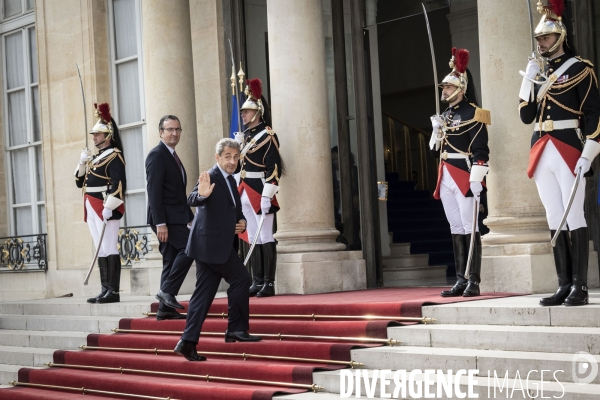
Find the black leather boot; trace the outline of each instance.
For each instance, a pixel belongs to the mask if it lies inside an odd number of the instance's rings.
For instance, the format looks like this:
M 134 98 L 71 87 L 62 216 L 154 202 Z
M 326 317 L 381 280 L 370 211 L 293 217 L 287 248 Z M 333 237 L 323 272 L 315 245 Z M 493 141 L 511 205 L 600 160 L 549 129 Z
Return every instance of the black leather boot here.
M 473 297 L 481 295 L 479 285 L 481 281 L 480 275 L 481 273 L 482 251 L 481 234 L 476 231 L 473 246 L 473 250 L 471 260 L 471 265 L 469 269 L 469 277 L 467 286 L 463 293 L 463 297 Z M 467 258 L 468 256 L 468 248 L 470 244 L 470 239 L 471 235 L 465 235 L 467 239 Z
M 468 247 L 466 247 L 465 236 L 469 237 L 471 235 L 453 234 L 452 239 L 454 256 L 457 281 L 455 285 L 449 290 L 445 290 L 441 292 L 441 297 L 457 297 L 462 295 L 467 285 L 467 281 L 464 275 L 466 268 L 466 262 Z
M 570 292 L 564 302 L 565 306 L 579 306 L 588 304 L 589 295 L 588 294 L 587 282 L 589 251 L 589 243 L 587 227 L 584 227 L 571 231 L 572 255 L 573 270 L 572 279 L 572 284 Z
M 264 280 L 263 253 L 263 244 L 256 244 L 252 254 L 250 256 L 250 260 L 249 260 L 252 276 L 252 284 L 249 290 L 249 296 L 251 297 L 255 296 L 263 288 Z
M 108 284 L 107 257 L 98 257 L 98 267 L 100 272 L 101 286 L 101 292 L 97 296 L 87 299 L 87 303 L 96 303 L 99 299 L 105 295 L 108 290 Z
M 274 285 L 277 259 L 276 246 L 276 242 L 271 242 L 269 243 L 263 244 L 264 275 L 264 285 L 262 289 L 257 293 L 257 297 L 269 297 L 275 295 Z
M 555 294 L 549 297 L 542 298 L 540 301 L 540 306 L 551 306 L 562 305 L 569 294 L 571 290 L 572 280 L 572 270 L 571 247 L 568 230 L 562 230 L 559 234 L 553 250 L 556 271 L 558 279 L 558 288 Z M 551 229 L 551 237 L 554 237 L 556 231 Z
M 98 303 L 104 304 L 109 303 L 120 302 L 119 288 L 120 288 L 121 265 L 120 254 L 113 255 L 115 254 L 107 256 L 108 262 L 108 289 L 105 295 L 98 299 Z

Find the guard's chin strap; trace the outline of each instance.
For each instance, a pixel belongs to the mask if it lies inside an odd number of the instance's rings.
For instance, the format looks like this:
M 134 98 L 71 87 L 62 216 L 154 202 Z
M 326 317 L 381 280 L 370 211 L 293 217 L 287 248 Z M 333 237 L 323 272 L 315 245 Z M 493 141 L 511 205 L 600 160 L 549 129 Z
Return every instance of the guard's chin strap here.
M 449 103 L 457 96 L 461 89 L 458 86 L 455 91 L 448 97 L 445 100 L 445 102 Z
M 557 49 L 560 45 L 560 44 L 564 42 L 566 36 L 566 32 L 563 30 L 559 38 L 556 42 L 546 53 L 551 53 L 557 50 Z
M 259 111 L 261 110 L 256 110 L 256 112 L 252 119 L 251 118 L 250 124 L 254 122 L 259 114 L 263 114 Z
M 100 149 L 99 145 L 100 146 L 102 146 L 107 140 L 111 141 L 110 140 L 112 137 L 112 133 L 110 133 L 106 135 L 105 139 L 101 142 L 95 145 L 96 148 Z

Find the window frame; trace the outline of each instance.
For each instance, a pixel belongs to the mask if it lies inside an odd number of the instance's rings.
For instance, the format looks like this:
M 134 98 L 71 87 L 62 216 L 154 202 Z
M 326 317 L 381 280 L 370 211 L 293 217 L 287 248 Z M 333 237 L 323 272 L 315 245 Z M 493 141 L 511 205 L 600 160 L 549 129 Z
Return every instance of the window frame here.
M 43 198 L 38 198 L 38 185 L 44 183 L 44 168 L 41 169 L 40 182 L 38 182 L 38 169 L 36 151 L 38 146 L 43 157 L 43 144 L 40 125 L 40 135 L 39 140 L 35 141 L 33 91 L 37 86 L 39 98 L 39 70 L 37 82 L 32 82 L 32 73 L 31 64 L 32 48 L 30 38 L 30 29 L 37 29 L 35 22 L 35 16 L 32 12 L 5 23 L 0 24 L 0 35 L 2 54 L 2 86 L 4 149 L 6 170 L 7 199 L 9 230 L 11 236 L 46 233 L 46 221 L 41 221 L 40 206 L 44 206 L 44 215 L 46 215 L 45 189 L 42 194 Z M 10 139 L 9 124 L 8 95 L 22 90 L 25 92 L 27 143 L 11 146 Z M 25 77 L 24 85 L 16 88 L 8 89 L 6 61 L 6 38 L 11 35 L 20 32 L 23 44 L 23 59 L 24 63 L 23 70 Z M 15 203 L 13 187 L 12 162 L 12 151 L 28 149 L 30 201 L 23 203 Z M 17 232 L 16 209 L 28 207 L 32 210 L 31 227 L 30 232 Z M 37 48 L 37 36 L 36 38 L 36 50 Z M 43 166 L 43 158 L 40 161 Z
M 117 76 L 117 65 L 122 64 L 137 59 L 138 65 L 138 78 L 140 102 L 140 121 L 136 122 L 118 125 L 119 132 L 133 128 L 141 127 L 142 141 L 142 154 L 147 155 L 147 131 L 145 101 L 143 66 L 142 25 L 141 0 L 133 0 L 135 9 L 137 38 L 136 42 L 137 48 L 137 54 L 134 56 L 128 56 L 118 60 L 117 61 L 115 28 L 114 21 L 114 8 L 113 4 L 114 0 L 108 0 L 108 9 L 110 68 L 110 77 L 112 105 L 112 112 L 116 121 L 120 121 L 119 110 Z M 137 189 L 130 189 L 128 184 L 125 193 L 125 200 L 130 195 L 144 193 L 145 202 L 146 208 L 148 200 L 145 186 Z M 121 220 L 121 226 L 132 225 L 128 223 L 128 214 L 127 212 Z M 145 181 L 145 167 L 142 165 L 143 172 Z

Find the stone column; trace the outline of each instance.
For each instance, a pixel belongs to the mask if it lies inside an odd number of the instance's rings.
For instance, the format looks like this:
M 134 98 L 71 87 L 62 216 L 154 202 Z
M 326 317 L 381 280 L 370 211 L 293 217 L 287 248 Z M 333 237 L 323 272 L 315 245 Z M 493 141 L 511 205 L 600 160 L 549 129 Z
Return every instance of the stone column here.
M 188 190 L 192 189 L 198 177 L 198 165 L 196 119 L 194 88 L 192 84 L 194 79 L 190 27 L 189 0 L 172 1 L 168 0 L 145 0 L 141 2 L 142 12 L 142 33 L 144 82 L 147 130 L 147 147 L 149 151 L 159 143 L 158 123 L 164 114 L 175 114 L 180 120 L 183 131 L 176 151 L 185 167 L 188 177 Z
M 531 35 L 526 4 L 520 0 L 508 0 L 497 2 L 478 0 L 479 35 L 481 62 L 481 83 L 483 107 L 492 111 L 492 124 L 489 128 L 490 172 L 487 180 L 489 215 L 485 222 L 492 231 L 483 237 L 482 291 L 497 291 L 531 293 L 551 292 L 557 288 L 557 282 L 547 221 L 534 181 L 529 179 L 526 174 L 533 126 L 522 124 L 517 111 L 518 95 L 521 79 L 518 71 L 525 68 L 528 57 L 531 53 Z M 589 283 L 592 287 L 598 284 L 597 258 L 594 251 L 590 258 L 590 274 Z M 531 7 L 535 6 L 535 0 L 531 0 Z
M 340 252 L 345 246 L 335 241 L 339 233 L 334 227 L 333 203 L 324 35 L 323 31 L 322 2 L 318 0 L 268 0 L 267 5 L 268 18 L 271 101 L 274 128 L 281 140 L 281 153 L 286 165 L 287 171 L 281 182 L 281 192 L 277 195 L 282 208 L 277 217 L 278 229 L 277 235 L 279 256 L 276 280 L 277 293 L 311 293 L 353 289 L 366 286 L 365 263 L 356 252 Z M 295 57 L 289 57 L 291 48 Z
M 191 26 L 193 65 L 193 78 L 194 86 L 189 86 L 195 91 L 196 103 L 198 142 L 197 148 L 200 171 L 209 170 L 215 163 L 215 146 L 219 139 L 229 136 L 229 123 L 228 100 L 231 96 L 231 89 L 229 85 L 229 78 L 231 74 L 231 60 L 229 50 L 225 48 L 226 41 L 224 37 L 223 5 L 221 0 L 191 0 L 189 7 Z
M 188 0 L 171 1 L 167 0 L 145 0 L 141 2 L 142 18 L 143 65 L 146 118 L 146 146 L 148 151 L 155 147 L 160 141 L 158 126 L 161 116 L 168 114 L 176 115 L 180 120 L 182 131 L 181 140 L 175 149 L 185 168 L 188 176 L 187 188 L 190 192 L 198 179 L 198 162 L 195 103 L 193 81 L 193 68 L 189 8 Z M 158 242 L 154 234 L 151 234 L 150 245 L 153 249 L 143 262 L 135 264 L 131 271 L 131 289 L 134 294 L 153 294 L 159 289 L 160 277 L 162 270 L 162 257 L 158 251 Z M 194 273 L 190 272 L 179 294 L 191 293 L 193 289 Z

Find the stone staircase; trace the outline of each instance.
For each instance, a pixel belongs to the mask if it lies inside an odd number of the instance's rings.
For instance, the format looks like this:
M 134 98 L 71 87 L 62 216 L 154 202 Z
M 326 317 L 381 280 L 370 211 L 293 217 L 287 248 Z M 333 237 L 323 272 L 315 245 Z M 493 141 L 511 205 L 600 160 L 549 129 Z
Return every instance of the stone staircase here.
M 56 349 L 73 350 L 86 343 L 86 336 L 91 333 L 109 333 L 111 329 L 118 327 L 118 321 L 124 317 L 141 317 L 143 312 L 150 311 L 150 304 L 155 300 L 150 296 L 126 296 L 127 302 L 100 305 L 87 303 L 81 298 L 61 298 L 10 303 L 0 303 L 0 384 L 5 385 L 9 382 L 17 379 L 18 370 L 23 367 L 43 367 L 44 363 L 53 361 L 52 355 Z M 182 301 L 190 296 L 179 296 Z
M 352 359 L 363 363 L 369 379 L 383 370 L 427 370 L 480 370 L 473 391 L 481 399 L 508 399 L 541 398 L 542 377 L 540 371 L 544 370 L 543 381 L 543 398 L 560 398 L 564 400 L 585 399 L 600 399 L 600 371 L 589 384 L 574 383 L 574 371 L 583 372 L 582 377 L 600 363 L 600 289 L 591 290 L 590 300 L 593 304 L 583 307 L 541 307 L 537 304 L 542 295 L 534 295 L 423 307 L 423 315 L 437 319 L 436 324 L 388 327 L 388 337 L 402 341 L 400 346 L 352 350 Z M 278 399 L 299 400 L 326 400 L 340 398 L 340 370 L 313 373 L 313 382 L 324 387 L 327 393 L 308 393 L 278 397 Z M 354 390 L 350 398 L 382 398 L 379 384 L 377 379 L 373 396 L 368 396 L 363 378 L 359 397 Z M 574 362 L 576 352 L 589 352 L 588 358 Z M 467 393 L 467 377 L 460 377 L 460 391 Z M 394 384 L 392 379 L 391 388 L 386 391 L 391 395 Z M 420 373 L 416 379 L 422 382 L 424 376 Z M 435 383 L 430 392 L 436 393 Z M 436 397 L 453 399 L 457 397 Z
M 583 365 L 574 363 L 574 354 L 581 351 L 590 354 L 588 364 L 600 364 L 600 289 L 592 289 L 590 299 L 593 304 L 583 307 L 541 307 L 537 304 L 542 295 L 521 296 L 423 307 L 423 315 L 438 319 L 435 324 L 388 327 L 388 337 L 399 340 L 401 345 L 352 350 L 352 359 L 364 363 L 361 373 L 367 375 L 367 383 L 383 371 L 411 370 L 479 370 L 473 391 L 481 399 L 511 399 L 534 398 L 541 385 L 541 370 L 545 370 L 543 380 L 544 398 L 583 399 L 600 400 L 600 373 L 587 385 L 574 383 L 573 368 Z M 124 317 L 141 317 L 144 312 L 149 311 L 153 298 L 149 296 L 125 296 L 121 303 L 104 305 L 87 304 L 83 298 L 64 298 L 0 304 L 0 383 L 4 385 L 17 378 L 17 370 L 22 367 L 42 367 L 45 362 L 52 361 L 53 352 L 58 349 L 78 349 L 89 333 L 108 333 Z M 340 398 L 340 371 L 318 371 L 313 374 L 313 382 L 325 388 L 325 392 L 276 396 L 277 399 L 300 400 L 331 400 Z M 374 380 L 374 396 L 366 396 L 367 390 L 363 378 L 359 397 L 352 393 L 351 398 L 385 398 L 380 395 L 380 379 Z M 468 389 L 468 378 L 464 376 L 459 379 L 459 390 L 466 393 Z M 416 374 L 417 381 L 424 381 L 424 374 Z M 497 372 L 497 379 L 493 379 L 493 371 Z M 529 389 L 525 388 L 529 374 Z M 181 296 L 180 300 L 186 300 L 188 296 Z M 492 378 L 488 383 L 488 370 Z M 518 389 L 510 395 L 514 386 Z M 357 370 L 347 370 L 354 374 Z M 558 382 L 553 378 L 555 372 Z

